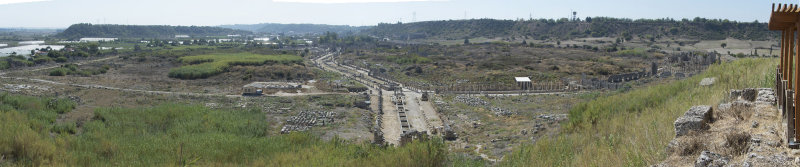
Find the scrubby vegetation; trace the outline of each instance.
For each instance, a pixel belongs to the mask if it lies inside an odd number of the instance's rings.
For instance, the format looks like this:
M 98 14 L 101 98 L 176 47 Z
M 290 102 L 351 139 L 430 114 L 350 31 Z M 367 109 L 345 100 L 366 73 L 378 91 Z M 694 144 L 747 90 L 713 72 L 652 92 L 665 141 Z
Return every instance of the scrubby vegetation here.
M 563 134 L 550 138 L 544 138 L 531 145 L 520 147 L 502 163 L 507 166 L 524 166 L 528 164 L 535 164 L 543 166 L 644 166 L 655 163 L 667 157 L 664 147 L 674 136 L 673 121 L 693 105 L 702 105 L 717 104 L 725 98 L 728 90 L 752 87 L 774 87 L 774 68 L 777 64 L 775 59 L 754 59 L 750 58 L 719 65 L 712 65 L 706 72 L 687 79 L 661 85 L 655 85 L 622 93 L 597 98 L 589 102 L 578 104 L 569 111 L 569 121 L 565 125 Z M 698 86 L 700 80 L 707 77 L 716 77 L 716 81 L 713 86 L 707 87 Z
M 75 105 L 72 101 L 64 99 L 56 99 L 0 94 L 0 154 L 4 155 L 5 160 L 0 165 L 23 165 L 110 166 L 118 165 L 151 166 L 194 165 L 205 166 L 235 165 L 258 166 L 443 166 L 450 155 L 446 151 L 446 145 L 439 139 L 416 142 L 400 147 L 382 147 L 366 143 L 355 143 L 336 138 L 326 141 L 306 133 L 294 133 L 286 135 L 271 136 L 268 120 L 260 110 L 213 110 L 204 107 L 169 103 L 152 107 L 130 108 L 105 108 L 96 110 L 94 118 L 89 121 L 56 123 L 55 119 L 59 113 L 70 112 Z M 458 162 L 475 163 L 469 160 L 458 160 Z
M 79 69 L 77 64 L 65 64 L 60 67 L 52 69 L 49 74 L 51 76 L 62 76 L 71 75 L 88 76 L 102 74 L 106 73 L 110 68 L 110 66 L 108 65 L 104 65 L 98 68 L 94 69 Z
M 184 79 L 196 79 L 205 78 L 225 72 L 232 66 L 240 65 L 241 66 L 251 65 L 280 64 L 288 65 L 295 64 L 302 64 L 302 57 L 293 55 L 264 55 L 249 53 L 237 53 L 235 54 L 215 54 L 180 57 L 178 60 L 185 65 L 183 66 L 171 69 L 169 73 L 169 77 Z

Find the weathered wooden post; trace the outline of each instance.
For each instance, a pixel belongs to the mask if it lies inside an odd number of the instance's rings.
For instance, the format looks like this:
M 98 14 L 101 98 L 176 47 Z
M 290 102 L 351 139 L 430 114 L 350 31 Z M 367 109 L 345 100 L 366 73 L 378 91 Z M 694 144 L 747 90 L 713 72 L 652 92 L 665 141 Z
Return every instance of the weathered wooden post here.
M 796 36 L 796 32 L 800 26 L 799 18 L 800 12 L 797 5 L 778 4 L 777 11 L 773 3 L 769 24 L 768 26 L 770 30 L 775 30 L 782 31 L 780 65 L 775 69 L 779 72 L 776 75 L 776 87 L 778 92 L 779 100 L 778 104 L 780 104 L 787 119 L 787 140 L 789 148 L 800 148 L 800 143 L 796 142 L 800 135 L 800 129 L 796 129 L 800 126 L 800 120 L 796 118 L 800 113 L 795 106 L 800 106 L 800 101 L 795 100 L 799 96 L 792 91 L 800 86 L 800 82 L 796 81 L 800 78 L 800 70 L 794 66 L 800 65 L 800 57 L 795 58 L 800 52 L 800 37 Z

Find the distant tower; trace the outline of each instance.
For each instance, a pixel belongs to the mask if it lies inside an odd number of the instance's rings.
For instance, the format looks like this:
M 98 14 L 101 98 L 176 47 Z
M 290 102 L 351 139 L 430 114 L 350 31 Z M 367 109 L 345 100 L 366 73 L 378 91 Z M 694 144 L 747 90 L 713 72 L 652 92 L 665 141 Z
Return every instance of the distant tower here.
M 572 21 L 577 21 L 577 12 L 576 11 L 572 11 Z
M 467 20 L 467 11 L 465 11 L 464 14 L 464 20 Z
M 412 22 L 416 22 L 416 12 L 415 11 L 411 14 L 413 15 L 412 20 Z

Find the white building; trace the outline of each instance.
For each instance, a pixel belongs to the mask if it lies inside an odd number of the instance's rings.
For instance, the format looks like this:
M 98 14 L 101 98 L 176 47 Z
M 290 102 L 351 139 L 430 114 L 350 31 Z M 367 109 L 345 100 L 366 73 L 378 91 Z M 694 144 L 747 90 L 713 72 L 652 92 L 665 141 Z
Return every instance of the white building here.
M 189 35 L 175 35 L 175 38 L 190 38 Z
M 83 42 L 92 42 L 109 41 L 114 41 L 118 39 L 116 38 L 81 38 L 80 41 Z
M 531 79 L 528 77 L 515 77 L 515 80 L 518 86 L 523 90 L 527 90 L 531 88 L 532 84 Z
M 44 41 L 24 41 L 17 43 L 20 45 L 34 45 L 43 44 L 46 42 Z
M 8 46 L 8 44 L 0 44 L 0 47 L 4 47 Z
M 257 41 L 266 41 L 264 42 L 269 41 L 270 41 L 270 38 L 268 37 L 265 37 L 261 38 L 255 38 L 252 40 Z

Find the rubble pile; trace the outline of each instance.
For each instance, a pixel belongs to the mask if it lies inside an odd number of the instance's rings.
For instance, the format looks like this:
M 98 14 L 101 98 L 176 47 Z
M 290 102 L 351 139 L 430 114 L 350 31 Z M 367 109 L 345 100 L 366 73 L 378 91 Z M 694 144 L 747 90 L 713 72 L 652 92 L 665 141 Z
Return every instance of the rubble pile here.
M 286 123 L 281 130 L 281 133 L 288 133 L 294 131 L 304 131 L 308 130 L 313 126 L 322 126 L 333 123 L 336 113 L 332 112 L 316 111 L 301 111 L 298 115 L 290 117 L 286 122 Z
M 455 97 L 454 101 L 464 103 L 470 106 L 484 106 L 489 105 L 489 103 L 481 99 L 476 97 L 472 97 L 461 95 Z
M 510 111 L 510 110 L 497 107 L 490 107 L 490 111 L 494 112 L 495 115 L 500 116 L 510 116 L 517 113 Z

